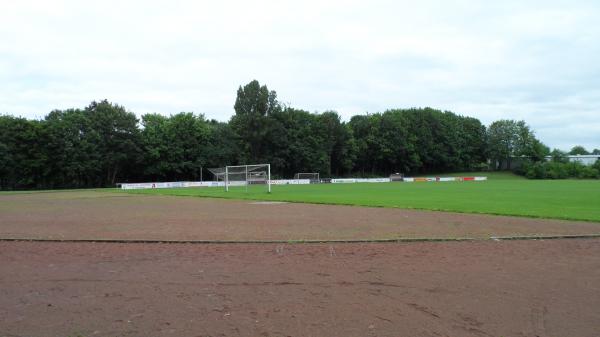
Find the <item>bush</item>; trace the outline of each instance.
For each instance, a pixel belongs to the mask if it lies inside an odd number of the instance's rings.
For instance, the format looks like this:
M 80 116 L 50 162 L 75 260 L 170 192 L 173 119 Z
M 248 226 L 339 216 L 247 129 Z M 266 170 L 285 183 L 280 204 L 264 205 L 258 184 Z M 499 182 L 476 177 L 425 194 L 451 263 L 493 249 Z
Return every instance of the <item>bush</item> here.
M 575 162 L 569 162 L 564 165 L 564 168 L 566 172 L 566 176 L 569 177 L 578 177 L 580 176 L 583 169 L 583 166 Z
M 577 162 L 567 162 L 552 161 L 548 162 L 542 162 L 526 163 L 519 169 L 514 172 L 523 175 L 530 179 L 564 179 L 568 178 L 589 179 L 596 179 L 600 178 L 600 161 L 598 161 L 592 166 L 586 166 Z
M 552 162 L 564 163 L 565 164 L 569 162 L 569 159 L 567 153 L 559 150 L 558 149 L 554 149 L 551 153 L 552 158 Z
M 536 163 L 530 164 L 526 171 L 525 176 L 530 179 L 544 179 L 547 177 L 545 164 L 537 161 Z
M 547 178 L 554 179 L 564 179 L 569 177 L 569 171 L 567 168 L 568 163 L 556 162 L 551 162 L 546 165 L 548 165 L 547 174 Z
M 600 169 L 596 169 L 596 168 L 588 166 L 584 166 L 580 174 L 579 178 L 584 179 L 596 179 L 600 178 Z
M 480 162 L 482 163 L 475 164 L 472 169 L 472 171 L 481 172 L 491 171 L 490 164 L 486 162 Z
M 528 173 L 531 169 L 534 164 L 531 160 L 526 159 L 522 160 L 522 161 L 520 166 L 514 169 L 513 170 L 514 173 L 518 175 L 528 176 L 527 175 Z

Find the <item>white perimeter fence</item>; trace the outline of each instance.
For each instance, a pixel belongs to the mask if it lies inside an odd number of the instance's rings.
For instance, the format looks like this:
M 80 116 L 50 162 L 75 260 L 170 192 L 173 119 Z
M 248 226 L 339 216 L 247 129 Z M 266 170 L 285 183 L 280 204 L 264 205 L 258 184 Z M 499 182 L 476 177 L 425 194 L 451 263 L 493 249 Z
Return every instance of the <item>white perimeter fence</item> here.
M 177 188 L 200 187 L 224 187 L 226 182 L 220 181 L 184 181 L 180 182 L 155 182 L 145 183 L 121 184 L 121 189 L 142 189 L 165 188 Z M 471 177 L 421 177 L 413 178 L 407 177 L 403 179 L 403 182 L 438 182 L 473 181 L 485 181 L 488 177 L 480 176 L 473 176 Z M 331 183 L 384 183 L 391 182 L 389 178 L 345 178 L 341 179 L 331 179 Z M 271 184 L 276 185 L 302 185 L 311 183 L 311 179 L 280 179 L 278 180 L 271 180 Z M 246 186 L 246 181 L 232 181 L 229 186 Z

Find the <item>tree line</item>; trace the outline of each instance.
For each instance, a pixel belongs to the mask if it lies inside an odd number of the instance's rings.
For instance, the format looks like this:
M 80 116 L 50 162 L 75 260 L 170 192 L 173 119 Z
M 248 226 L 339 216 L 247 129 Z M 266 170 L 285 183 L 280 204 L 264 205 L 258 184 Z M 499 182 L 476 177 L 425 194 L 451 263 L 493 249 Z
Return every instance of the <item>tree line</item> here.
M 314 113 L 280 104 L 275 93 L 255 80 L 238 89 L 234 107 L 235 113 L 228 122 L 208 120 L 202 115 L 185 112 L 169 116 L 154 113 L 142 115 L 140 119 L 124 107 L 106 100 L 93 102 L 83 109 L 53 110 L 40 121 L 5 115 L 0 116 L 0 189 L 21 189 L 107 187 L 122 182 L 194 180 L 207 174 L 206 168 L 237 164 L 270 163 L 274 177 L 290 177 L 299 172 L 318 172 L 323 176 L 384 176 L 396 172 L 410 174 L 483 169 L 498 167 L 496 163 L 509 162 L 513 156 L 527 156 L 536 162 L 550 153 L 523 121 L 502 120 L 492 123 L 488 129 L 478 119 L 429 108 L 394 109 L 379 113 L 353 116 L 347 123 L 334 111 Z

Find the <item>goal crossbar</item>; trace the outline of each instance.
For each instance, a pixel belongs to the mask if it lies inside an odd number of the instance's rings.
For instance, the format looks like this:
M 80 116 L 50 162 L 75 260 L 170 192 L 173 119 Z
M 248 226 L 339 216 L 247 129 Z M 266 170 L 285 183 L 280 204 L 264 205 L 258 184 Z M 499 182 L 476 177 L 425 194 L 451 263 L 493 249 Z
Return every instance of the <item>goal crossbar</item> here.
M 245 185 L 247 190 L 247 185 L 250 184 L 264 181 L 266 183 L 269 193 L 271 193 L 271 183 L 270 164 L 253 164 L 251 165 L 238 165 L 226 166 L 223 168 L 215 169 L 213 175 L 214 173 L 218 180 L 221 175 L 225 183 L 225 190 L 229 192 L 229 185 L 235 185 L 231 182 L 241 183 L 241 185 Z
M 303 179 L 308 179 L 312 182 L 310 183 L 318 182 L 316 183 L 320 182 L 320 178 L 319 173 L 313 172 L 299 172 L 301 173 L 297 173 L 294 175 L 294 179 L 298 180 Z

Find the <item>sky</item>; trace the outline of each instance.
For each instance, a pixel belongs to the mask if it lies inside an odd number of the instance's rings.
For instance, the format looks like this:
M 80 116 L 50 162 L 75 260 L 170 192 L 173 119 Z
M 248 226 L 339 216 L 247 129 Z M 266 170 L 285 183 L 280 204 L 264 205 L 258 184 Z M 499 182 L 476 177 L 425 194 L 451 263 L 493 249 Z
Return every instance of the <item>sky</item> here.
M 394 108 L 431 107 L 477 118 L 487 125 L 498 119 L 525 120 L 545 144 L 566 150 L 577 144 L 591 149 L 600 147 L 600 1 L 351 1 L 126 1 L 27 1 L 0 0 L 0 113 L 40 119 L 53 109 L 83 108 L 94 100 L 106 99 L 124 106 L 138 115 L 154 112 L 168 115 L 184 111 L 204 114 L 208 118 L 226 121 L 232 116 L 237 88 L 255 79 L 277 92 L 280 103 L 313 112 L 335 110 L 347 121 L 352 115 L 379 112 Z

